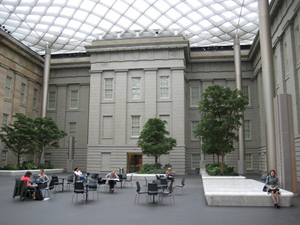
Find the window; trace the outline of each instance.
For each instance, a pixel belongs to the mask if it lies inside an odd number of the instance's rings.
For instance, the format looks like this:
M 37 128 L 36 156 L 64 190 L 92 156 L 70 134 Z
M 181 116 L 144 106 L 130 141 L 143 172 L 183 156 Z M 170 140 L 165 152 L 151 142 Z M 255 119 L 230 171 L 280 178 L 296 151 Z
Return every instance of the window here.
M 33 98 L 33 107 L 37 107 L 37 98 L 38 90 L 36 89 L 34 89 Z
M 140 134 L 140 116 L 132 116 L 132 135 L 130 136 L 134 137 L 138 137 Z
M 243 86 L 242 89 L 244 96 L 247 96 L 248 97 L 248 101 L 249 101 L 248 105 L 250 105 L 250 90 L 249 86 Z
M 56 92 L 49 92 L 48 103 L 48 109 L 52 109 L 52 110 L 56 108 Z
M 71 122 L 70 124 L 69 122 L 69 136 L 72 137 L 76 137 L 76 123 L 75 122 Z
M 200 167 L 200 154 L 192 154 L 191 157 L 191 169 L 201 168 Z
M 132 78 L 132 98 L 135 99 L 140 99 L 141 97 L 140 90 L 141 92 L 140 87 L 140 78 Z
M 12 79 L 10 77 L 6 77 L 6 81 L 5 92 L 5 96 L 6 98 L 10 98 L 11 83 Z
M 25 103 L 25 90 L 26 86 L 23 82 L 21 85 L 20 101 L 21 103 Z
M 76 89 L 75 91 L 71 91 L 70 100 L 70 109 L 77 109 L 78 107 L 78 92 Z
M 8 117 L 9 115 L 4 113 L 3 115 L 2 126 L 2 127 L 8 125 Z
M 200 99 L 199 91 L 199 87 L 191 87 L 190 90 L 190 103 L 191 107 L 198 107 Z
M 244 123 L 244 128 L 245 140 L 251 140 L 251 121 L 247 120 L 245 120 Z
M 252 169 L 252 154 L 247 154 L 245 155 L 246 159 L 246 169 Z
M 192 121 L 191 124 L 191 140 L 200 140 L 195 136 L 194 132 L 196 128 L 196 125 L 200 122 L 198 121 Z
M 169 98 L 169 77 L 161 77 L 160 80 L 160 90 L 161 98 Z
M 113 79 L 111 78 L 107 78 L 109 79 L 105 79 L 105 100 L 112 100 L 113 98 Z

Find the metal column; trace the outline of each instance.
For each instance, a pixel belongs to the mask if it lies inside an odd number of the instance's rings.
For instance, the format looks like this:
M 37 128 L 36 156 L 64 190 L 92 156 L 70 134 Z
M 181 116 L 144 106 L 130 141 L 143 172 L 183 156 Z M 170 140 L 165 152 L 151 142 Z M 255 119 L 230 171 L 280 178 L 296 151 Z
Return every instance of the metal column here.
M 241 60 L 240 43 L 238 38 L 238 34 L 236 34 L 236 36 L 234 40 L 234 61 L 235 65 L 236 81 L 236 85 L 237 89 L 242 91 L 242 77 Z M 239 152 L 238 169 L 238 173 L 241 174 L 246 174 L 246 170 L 245 151 L 244 124 L 244 119 L 242 118 L 240 122 L 241 122 L 241 126 L 239 129 Z
M 51 50 L 48 45 L 46 47 L 44 63 L 44 69 L 43 86 L 43 93 L 42 110 L 42 117 L 46 117 L 47 105 L 47 98 L 49 82 L 50 69 L 51 51 Z
M 272 46 L 270 22 L 269 13 L 269 6 L 268 1 L 264 0 L 258 0 L 259 22 L 260 42 L 260 46 L 262 67 L 263 90 L 265 102 L 266 126 L 266 143 L 267 157 L 268 163 L 267 161 L 268 170 L 273 169 L 277 170 L 276 159 L 276 152 L 275 129 L 274 110 L 274 106 L 273 99 L 275 95 L 274 92 L 273 69 L 272 52 Z

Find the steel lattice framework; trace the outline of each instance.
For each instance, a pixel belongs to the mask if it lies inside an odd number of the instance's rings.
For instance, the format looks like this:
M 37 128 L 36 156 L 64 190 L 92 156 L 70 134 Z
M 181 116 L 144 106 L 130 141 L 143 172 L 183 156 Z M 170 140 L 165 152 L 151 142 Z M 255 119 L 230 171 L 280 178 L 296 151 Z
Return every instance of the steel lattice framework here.
M 237 32 L 242 45 L 251 45 L 257 33 L 259 25 L 258 16 L 258 4 L 256 0 L 1 0 L 0 5 L 0 20 L 1 28 L 39 54 L 43 55 L 47 44 L 51 46 L 52 54 L 59 54 L 85 52 L 84 45 L 90 45 L 93 40 L 120 38 L 137 38 L 145 36 L 176 35 L 184 36 L 190 42 L 190 47 L 219 46 L 233 45 L 233 39 Z

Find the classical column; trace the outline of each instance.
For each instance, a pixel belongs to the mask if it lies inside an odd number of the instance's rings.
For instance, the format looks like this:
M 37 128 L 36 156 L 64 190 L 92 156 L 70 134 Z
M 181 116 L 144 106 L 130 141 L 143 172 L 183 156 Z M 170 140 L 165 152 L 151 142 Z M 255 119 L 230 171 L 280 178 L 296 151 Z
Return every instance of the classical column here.
M 268 170 L 272 169 L 276 169 L 276 148 L 275 133 L 274 106 L 273 99 L 275 95 L 274 92 L 273 69 L 272 54 L 272 46 L 270 22 L 269 13 L 269 6 L 268 1 L 264 0 L 258 0 L 259 21 L 260 43 L 261 57 L 262 65 L 262 69 L 263 87 L 265 103 L 266 123 L 266 145 L 267 155 L 268 163 L 267 161 Z
M 49 82 L 50 68 L 51 53 L 51 49 L 49 47 L 47 43 L 45 54 L 44 65 L 44 69 L 43 86 L 43 93 L 42 110 L 42 117 L 46 117 L 47 105 L 47 98 Z
M 235 65 L 236 81 L 236 87 L 237 89 L 242 91 L 242 78 L 241 59 L 240 44 L 237 33 L 236 36 L 234 40 L 234 61 Z M 239 152 L 238 169 L 238 173 L 241 174 L 246 174 L 246 170 L 245 151 L 245 147 L 244 128 L 244 119 L 242 118 L 240 122 L 241 122 L 241 125 L 239 129 Z

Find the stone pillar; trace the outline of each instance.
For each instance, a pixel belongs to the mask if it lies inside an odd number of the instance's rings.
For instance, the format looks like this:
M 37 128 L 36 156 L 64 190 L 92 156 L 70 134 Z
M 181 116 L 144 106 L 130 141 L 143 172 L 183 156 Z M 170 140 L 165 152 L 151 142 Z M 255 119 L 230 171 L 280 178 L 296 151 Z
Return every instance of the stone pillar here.
M 47 98 L 49 82 L 50 70 L 51 51 L 51 50 L 48 45 L 46 47 L 44 63 L 44 69 L 43 86 L 43 92 L 42 109 L 42 117 L 46 117 L 47 107 Z
M 274 92 L 273 67 L 272 56 L 272 46 L 270 22 L 269 13 L 269 6 L 268 1 L 262 0 L 258 0 L 259 21 L 260 41 L 260 46 L 262 66 L 263 87 L 264 93 L 265 102 L 266 124 L 266 140 L 267 160 L 268 158 L 267 166 L 267 170 L 273 169 L 277 170 L 276 159 L 276 148 L 275 133 L 274 110 L 274 106 L 273 99 L 275 95 Z
M 240 44 L 237 33 L 236 36 L 234 40 L 234 61 L 235 65 L 236 81 L 236 87 L 237 89 L 242 91 L 242 78 L 241 59 Z M 246 174 L 246 170 L 245 151 L 245 146 L 244 127 L 244 119 L 242 118 L 240 122 L 241 122 L 241 125 L 239 129 L 239 152 L 238 169 L 238 173 L 241 174 Z

